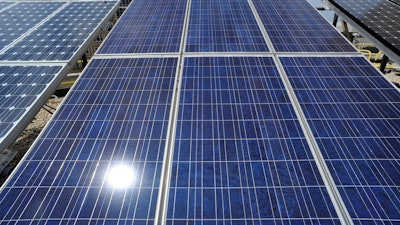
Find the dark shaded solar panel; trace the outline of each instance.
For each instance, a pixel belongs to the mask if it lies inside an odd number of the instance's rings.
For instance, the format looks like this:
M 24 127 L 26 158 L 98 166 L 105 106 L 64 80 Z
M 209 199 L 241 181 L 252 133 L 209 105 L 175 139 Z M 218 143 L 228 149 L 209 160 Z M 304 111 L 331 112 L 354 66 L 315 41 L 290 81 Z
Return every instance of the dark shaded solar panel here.
M 203 58 L 185 58 L 173 162 L 167 221 L 166 225 L 185 224 L 187 220 L 192 224 L 266 224 L 284 220 L 288 224 L 338 224 L 339 221 L 317 168 L 290 101 L 272 58 L 266 57 L 205 57 Z
M 400 0 L 388 0 L 398 5 L 400 5 Z
M 0 66 L 0 141 L 2 141 L 12 129 L 23 117 L 42 94 L 48 85 L 56 78 L 62 67 L 60 66 Z
M 330 0 L 328 1 L 344 13 L 356 23 L 397 55 L 400 55 L 400 5 L 395 4 L 387 0 L 360 0 L 356 1 L 344 0 Z
M 187 2 L 187 0 L 166 1 L 162 0 L 153 1 L 143 0 L 134 0 L 121 18 L 116 26 L 102 45 L 98 52 L 100 54 L 136 53 L 151 53 L 178 52 L 180 47 Z
M 70 60 L 83 43 L 85 43 L 89 37 L 102 20 L 106 17 L 115 6 L 116 1 L 103 1 L 105 2 L 94 1 L 82 2 L 72 2 L 65 8 L 52 17 L 22 40 L 18 42 L 4 53 L 0 55 L 0 60 L 9 61 L 47 61 Z
M 93 60 L 90 67 L 84 73 L 40 138 L 22 163 L 18 171 L 3 189 L 0 195 L 0 218 L 3 223 L 21 223 L 25 221 L 64 223 L 69 220 L 82 224 L 89 224 L 94 221 L 98 223 L 115 223 L 118 219 L 119 223 L 151 224 L 155 213 L 162 162 L 177 63 L 177 58 L 153 59 L 117 59 Z M 130 179 L 129 188 L 120 185 Z
M 265 41 L 255 19 L 247 1 L 238 1 L 220 0 L 216 1 L 210 0 L 203 1 L 199 0 L 194 0 L 191 4 L 191 9 L 186 50 L 188 52 L 263 52 L 268 51 Z
M 397 90 L 362 57 L 341 58 L 337 57 L 317 58 L 292 57 L 290 58 L 282 57 L 281 60 L 318 143 L 322 153 L 335 181 L 350 214 L 356 224 L 368 223 L 395 224 L 400 218 L 400 154 L 399 150 L 400 142 L 400 92 Z
M 299 0 L 293 1 L 286 0 L 280 1 L 273 1 L 253 0 L 255 6 L 258 12 L 275 49 L 278 52 L 356 52 L 355 48 L 338 33 L 308 2 Z
M 0 11 L 0 50 L 11 43 L 16 39 L 39 23 L 48 16 L 64 4 L 66 2 L 19 2 L 19 3 L 8 9 L 4 11 Z M 7 5 L 0 1 L 0 10 Z

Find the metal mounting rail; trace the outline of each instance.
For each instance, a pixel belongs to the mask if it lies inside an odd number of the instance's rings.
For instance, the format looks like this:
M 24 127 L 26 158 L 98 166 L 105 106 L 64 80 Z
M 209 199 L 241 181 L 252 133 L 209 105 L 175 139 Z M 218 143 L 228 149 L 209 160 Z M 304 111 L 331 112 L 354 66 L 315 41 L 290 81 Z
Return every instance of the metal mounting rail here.
M 165 151 L 163 161 L 160 188 L 157 201 L 157 206 L 155 216 L 154 224 L 161 225 L 166 224 L 166 219 L 168 204 L 169 190 L 171 178 L 173 157 L 173 153 L 175 141 L 176 130 L 180 96 L 181 86 L 181 79 L 183 72 L 184 55 L 189 23 L 190 14 L 191 0 L 188 0 L 186 7 L 186 13 L 184 22 L 183 29 L 182 37 L 180 45 L 180 52 L 175 79 L 173 96 L 171 106 L 168 128 L 166 139 Z

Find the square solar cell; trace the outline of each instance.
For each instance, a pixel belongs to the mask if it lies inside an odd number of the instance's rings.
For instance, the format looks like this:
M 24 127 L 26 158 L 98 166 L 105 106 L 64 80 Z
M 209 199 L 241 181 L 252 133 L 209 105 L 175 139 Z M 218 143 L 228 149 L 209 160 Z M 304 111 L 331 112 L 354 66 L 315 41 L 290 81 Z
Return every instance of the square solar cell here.
M 232 220 L 240 224 L 266 224 L 276 221 L 284 220 L 290 223 L 313 223 L 317 217 L 318 223 L 325 224 L 339 223 L 339 221 L 321 178 L 286 92 L 272 58 L 266 57 L 216 57 L 192 58 L 185 58 L 177 126 L 177 131 L 173 156 L 171 180 L 167 218 L 167 224 L 181 224 L 189 221 L 194 224 L 200 223 L 211 224 L 231 224 Z
M 246 1 L 229 1 L 225 0 L 211 1 L 210 0 L 204 1 L 196 0 L 191 2 L 191 8 L 186 47 L 186 52 L 266 52 L 268 49 L 251 9 Z
M 28 220 L 45 222 L 52 221 L 63 221 L 67 218 L 84 223 L 91 221 L 110 223 L 117 219 L 136 223 L 152 224 L 156 207 L 170 108 L 178 58 L 153 58 L 151 59 L 117 59 L 93 60 L 89 69 L 83 74 L 42 135 L 19 168 L 0 194 L 0 217 L 2 222 L 17 223 Z
M 281 57 L 281 61 L 290 80 L 313 133 L 352 218 L 357 223 L 370 220 L 391 224 L 399 220 L 400 210 L 398 206 L 400 205 L 399 190 L 400 172 L 399 168 L 400 158 L 398 151 L 400 144 L 400 121 L 399 117 L 400 107 L 400 92 L 392 85 L 362 57 Z
M 307 1 L 300 0 L 292 1 L 288 0 L 278 1 L 273 1 L 253 0 L 254 4 L 274 47 L 277 52 L 356 52 L 355 48 L 338 33 Z
M 138 53 L 159 53 L 178 52 L 180 48 L 183 27 L 186 11 L 187 0 L 167 1 L 159 0 L 155 1 L 137 0 L 132 3 L 121 18 L 111 34 L 104 42 L 98 52 L 100 54 Z

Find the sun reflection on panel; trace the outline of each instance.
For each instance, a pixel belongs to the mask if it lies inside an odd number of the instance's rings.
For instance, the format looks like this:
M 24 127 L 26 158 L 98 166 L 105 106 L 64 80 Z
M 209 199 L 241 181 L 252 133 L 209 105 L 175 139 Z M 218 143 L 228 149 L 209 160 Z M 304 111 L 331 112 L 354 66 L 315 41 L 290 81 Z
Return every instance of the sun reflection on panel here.
M 106 174 L 107 183 L 112 187 L 116 189 L 122 189 L 127 188 L 131 186 L 135 183 L 136 179 L 136 174 L 133 168 L 130 166 L 122 164 L 118 164 L 118 165 L 111 166 Z

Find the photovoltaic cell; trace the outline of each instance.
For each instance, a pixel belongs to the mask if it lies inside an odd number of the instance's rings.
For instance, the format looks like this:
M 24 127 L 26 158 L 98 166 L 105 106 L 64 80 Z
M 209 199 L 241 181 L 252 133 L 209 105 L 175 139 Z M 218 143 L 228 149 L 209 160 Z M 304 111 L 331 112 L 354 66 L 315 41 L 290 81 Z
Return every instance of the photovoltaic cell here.
M 154 58 L 150 59 L 94 59 L 79 80 L 33 148 L 29 152 L 17 171 L 0 193 L 0 216 L 2 223 L 22 223 L 26 221 L 32 221 L 36 223 L 81 224 L 106 223 L 153 224 L 162 164 L 172 95 L 177 64 L 177 58 Z M 120 186 L 127 180 L 132 180 L 128 187 Z
M 66 3 L 62 2 L 20 2 L 12 7 L 4 11 L 0 11 L 0 50 L 12 42 L 40 22 L 54 11 Z M 8 5 L 4 2 L 0 2 L 0 10 Z
M 7 134 L 11 131 L 12 127 L 14 127 L 41 96 L 46 88 L 56 77 L 59 73 L 62 67 L 60 66 L 0 66 L 0 141 L 2 141 Z
M 348 16 L 364 29 L 387 47 L 398 55 L 400 55 L 400 13 L 399 15 L 400 5 L 386 0 L 362 0 L 358 1 L 340 0 L 329 0 L 331 3 Z
M 292 1 L 288 0 L 278 1 L 273 1 L 253 0 L 255 6 L 276 51 L 279 52 L 356 52 L 355 48 L 338 33 L 312 6 L 306 1 Z
M 96 1 L 89 1 L 85 2 L 72 2 L 58 13 L 22 40 L 18 42 L 4 53 L 0 55 L 0 60 L 7 61 L 49 61 L 70 60 L 81 46 L 100 23 L 110 12 L 117 2 L 113 1 L 106 1 L 102 2 Z
M 277 70 L 271 57 L 205 57 L 203 58 L 185 58 L 174 152 L 173 159 L 167 220 L 167 224 L 267 224 L 279 221 L 283 224 L 297 223 L 306 224 L 337 224 L 339 221 L 319 173 Z
M 189 52 L 264 52 L 269 51 L 247 1 L 236 1 L 220 0 L 216 1 L 208 0 L 204 1 L 198 0 L 191 1 L 190 19 L 188 33 L 186 51 Z
M 400 220 L 400 166 L 400 155 L 398 149 L 400 145 L 400 93 L 362 57 L 328 57 L 324 58 L 312 57 L 308 58 L 300 57 L 281 57 L 281 61 L 289 78 L 324 157 L 350 214 L 356 224 L 372 223 L 379 224 L 394 224 Z
M 99 54 L 137 53 L 159 53 L 178 52 L 180 47 L 187 2 L 187 0 L 171 0 L 167 1 L 161 0 L 154 1 L 140 0 L 135 0 L 130 5 L 113 30 L 98 51 Z

